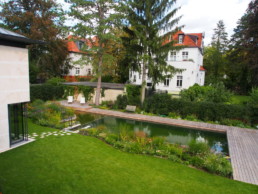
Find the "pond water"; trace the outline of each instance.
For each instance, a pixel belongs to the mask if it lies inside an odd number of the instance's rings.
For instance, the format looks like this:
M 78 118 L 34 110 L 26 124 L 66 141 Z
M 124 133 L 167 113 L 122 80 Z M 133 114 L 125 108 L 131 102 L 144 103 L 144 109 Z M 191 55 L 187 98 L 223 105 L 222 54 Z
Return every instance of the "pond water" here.
M 201 142 L 205 142 L 209 145 L 211 149 L 217 153 L 222 153 L 228 155 L 228 147 L 226 134 L 221 133 L 217 133 L 206 131 L 180 127 L 168 125 L 159 124 L 132 120 L 113 117 L 107 116 L 104 117 L 100 115 L 90 114 L 81 114 L 81 116 L 76 118 L 85 118 L 80 120 L 81 124 L 88 127 L 96 127 L 100 125 L 103 125 L 107 127 L 107 130 L 113 133 L 119 133 L 123 130 L 136 132 L 141 131 L 145 132 L 149 137 L 159 136 L 165 138 L 167 142 L 173 143 L 177 143 L 183 145 L 187 145 L 193 140 Z

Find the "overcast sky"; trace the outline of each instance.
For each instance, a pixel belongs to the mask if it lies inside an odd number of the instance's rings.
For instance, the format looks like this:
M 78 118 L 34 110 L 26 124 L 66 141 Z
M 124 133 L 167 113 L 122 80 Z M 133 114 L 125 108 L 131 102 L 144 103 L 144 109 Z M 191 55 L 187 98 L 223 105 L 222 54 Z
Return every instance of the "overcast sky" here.
M 228 34 L 230 36 L 232 35 L 233 31 L 237 24 L 237 21 L 242 17 L 246 10 L 251 0 L 177 0 L 177 5 L 181 6 L 181 8 L 177 15 L 183 15 L 182 19 L 180 20 L 180 24 L 185 26 L 183 29 L 184 32 L 189 33 L 205 32 L 205 38 L 204 40 L 206 46 L 210 43 L 214 28 L 216 28 L 218 20 L 223 20 Z
M 233 31 L 237 24 L 237 21 L 242 17 L 246 10 L 248 5 L 252 0 L 177 0 L 177 6 L 182 6 L 178 13 L 178 16 L 181 15 L 183 16 L 180 21 L 180 25 L 186 25 L 182 30 L 187 33 L 196 33 L 205 32 L 205 37 L 204 42 L 206 46 L 210 43 L 213 32 L 213 30 L 216 26 L 219 20 L 223 20 L 229 37 L 232 35 Z M 64 0 L 57 0 L 59 3 L 64 2 Z M 67 3 L 64 7 L 67 8 Z

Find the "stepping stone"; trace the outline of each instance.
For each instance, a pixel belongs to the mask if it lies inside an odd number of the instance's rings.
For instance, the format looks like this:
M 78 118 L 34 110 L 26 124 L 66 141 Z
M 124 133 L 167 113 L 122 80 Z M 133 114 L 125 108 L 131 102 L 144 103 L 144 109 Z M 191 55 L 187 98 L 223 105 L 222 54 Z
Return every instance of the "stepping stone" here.
M 67 135 L 71 135 L 71 133 L 67 133 Z
M 59 134 L 52 134 L 56 136 Z
M 39 135 L 35 134 L 32 136 L 36 136 L 35 137 Z
M 64 134 L 59 134 L 62 136 L 64 136 Z

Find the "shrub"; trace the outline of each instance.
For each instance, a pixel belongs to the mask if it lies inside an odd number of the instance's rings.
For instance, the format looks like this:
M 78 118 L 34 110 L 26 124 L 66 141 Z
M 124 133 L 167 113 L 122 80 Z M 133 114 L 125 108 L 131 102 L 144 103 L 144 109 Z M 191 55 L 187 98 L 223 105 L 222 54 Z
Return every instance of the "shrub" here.
M 128 100 L 126 95 L 119 95 L 117 98 L 117 99 L 115 103 L 115 107 L 119 109 L 125 109 L 128 104 Z
M 169 154 L 168 159 L 174 162 L 181 163 L 182 163 L 182 160 L 178 157 L 175 155 L 170 155 Z
M 177 119 L 181 117 L 180 116 L 178 113 L 174 112 L 170 112 L 168 115 L 169 118 Z
M 200 86 L 197 84 L 196 84 L 193 86 L 192 86 L 186 90 L 182 90 L 180 93 L 180 95 L 183 100 L 190 101 L 200 102 L 204 101 L 217 103 L 221 103 L 228 102 L 230 99 L 232 95 L 229 91 L 227 91 L 223 83 L 221 82 L 219 82 L 209 86 Z
M 146 112 L 155 113 L 153 114 L 168 115 L 170 111 L 171 112 L 170 105 L 171 107 L 171 96 L 168 94 L 162 93 L 164 94 L 155 94 L 151 97 L 146 100 L 144 104 L 144 108 Z
M 82 93 L 85 98 L 86 101 L 90 101 L 92 97 L 92 94 L 94 94 L 94 88 L 89 86 L 81 85 L 77 87 L 79 88 L 78 89 L 80 93 Z
M 151 143 L 154 149 L 158 149 L 162 147 L 165 143 L 165 139 L 162 137 L 154 137 L 153 136 L 152 141 Z
M 194 140 L 193 140 L 189 143 L 189 147 L 188 150 L 190 154 L 195 155 L 205 155 L 210 152 L 210 149 L 207 143 L 203 142 L 198 142 Z
M 192 114 L 191 115 L 187 115 L 185 118 L 186 120 L 193 121 L 198 121 L 197 117 L 195 116 L 197 115 Z
M 248 103 L 250 106 L 258 108 L 258 88 L 253 88 L 250 94 L 250 99 Z
M 230 162 L 226 159 L 221 156 L 222 155 L 209 154 L 206 158 L 204 164 L 205 170 L 206 168 L 209 172 L 224 176 L 229 177 L 232 175 L 232 168 Z
M 191 162 L 189 163 L 198 168 L 203 168 L 204 166 L 204 159 L 199 156 L 192 156 L 189 162 Z
M 33 101 L 37 99 L 40 99 L 44 101 L 51 100 L 55 100 L 60 99 L 64 97 L 64 87 L 63 85 L 59 85 L 41 84 L 37 84 L 35 85 L 31 85 L 30 88 L 30 97 L 31 101 Z
M 58 77 L 54 77 L 52 78 L 47 80 L 46 83 L 46 84 L 55 85 L 53 86 L 58 86 L 62 85 L 62 83 L 66 81 L 65 79 Z
M 244 127 L 250 128 L 250 126 L 249 126 L 243 122 L 239 120 L 229 119 L 223 119 L 220 123 L 224 125 L 233 126 L 245 128 Z
M 136 85 L 132 85 L 128 84 L 127 86 L 126 84 L 126 90 L 128 102 L 129 106 L 130 105 L 140 106 L 141 103 L 140 102 L 141 86 Z
M 179 146 L 172 144 L 168 144 L 167 146 L 167 150 L 169 153 L 170 154 L 176 155 L 176 156 L 181 158 L 183 154 L 183 148 Z

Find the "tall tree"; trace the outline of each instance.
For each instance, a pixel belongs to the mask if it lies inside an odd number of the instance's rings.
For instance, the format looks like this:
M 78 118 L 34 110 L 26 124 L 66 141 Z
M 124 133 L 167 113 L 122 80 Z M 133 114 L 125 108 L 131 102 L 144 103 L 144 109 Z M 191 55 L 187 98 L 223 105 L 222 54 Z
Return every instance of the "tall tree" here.
M 205 48 L 204 51 L 204 60 L 205 68 L 207 69 L 206 82 L 208 84 L 216 82 L 223 81 L 223 76 L 225 76 L 225 67 L 227 62 L 225 56 L 228 46 L 228 42 L 227 33 L 225 30 L 225 26 L 223 21 L 221 20 L 217 23 L 217 27 L 214 29 L 214 33 L 212 39 L 211 45 Z
M 118 38 L 115 33 L 114 29 L 120 23 L 122 16 L 120 12 L 120 5 L 119 1 L 113 0 L 71 0 L 71 9 L 70 16 L 74 18 L 78 22 L 73 28 L 74 34 L 78 36 L 83 38 L 88 37 L 91 43 L 90 47 L 86 48 L 87 52 L 91 54 L 93 58 L 92 64 L 95 69 L 96 75 L 98 79 L 95 102 L 96 105 L 99 105 L 99 102 L 101 90 L 101 82 L 103 71 L 103 64 L 108 64 L 114 62 L 114 55 L 110 53 L 107 45 L 109 40 L 117 40 Z M 96 36 L 96 38 L 92 38 L 92 36 Z
M 132 61 L 138 63 L 140 73 L 142 74 L 141 104 L 143 104 L 145 97 L 146 79 L 148 73 L 148 77 L 152 78 L 153 84 L 154 85 L 167 76 L 172 76 L 175 72 L 175 68 L 168 66 L 166 62 L 167 56 L 169 51 L 179 49 L 174 47 L 174 41 L 164 44 L 172 35 L 174 33 L 178 31 L 178 28 L 171 29 L 179 22 L 180 17 L 175 18 L 175 15 L 179 8 L 172 7 L 176 4 L 176 0 L 147 0 L 143 1 L 135 0 L 128 0 L 128 16 L 129 26 L 133 28 L 133 33 L 136 41 L 133 41 L 133 45 L 137 44 L 137 53 L 136 58 L 134 55 Z M 165 32 L 162 36 L 161 32 Z
M 241 18 L 238 22 L 238 26 L 234 29 L 234 33 L 232 36 L 230 43 L 230 49 L 227 55 L 227 58 L 229 62 L 227 66 L 227 71 L 228 77 L 226 81 L 227 86 L 233 90 L 240 93 L 246 94 L 250 91 L 252 87 L 258 87 L 258 27 L 257 23 L 258 19 L 258 0 L 252 0 L 248 6 L 245 14 Z
M 32 83 L 33 82 L 32 78 L 38 77 L 45 79 L 54 76 L 62 76 L 62 74 L 67 72 L 70 67 L 67 58 L 68 53 L 67 48 L 62 36 L 63 32 L 63 28 L 64 18 L 63 12 L 59 5 L 53 0 L 33 0 L 29 1 L 21 0 L 10 0 L 0 4 L 2 8 L 0 12 L 0 18 L 5 25 L 8 28 L 24 35 L 32 39 L 45 41 L 45 44 L 38 45 L 34 45 L 30 46 L 30 53 L 29 57 L 31 67 L 30 71 L 35 70 L 30 77 Z

